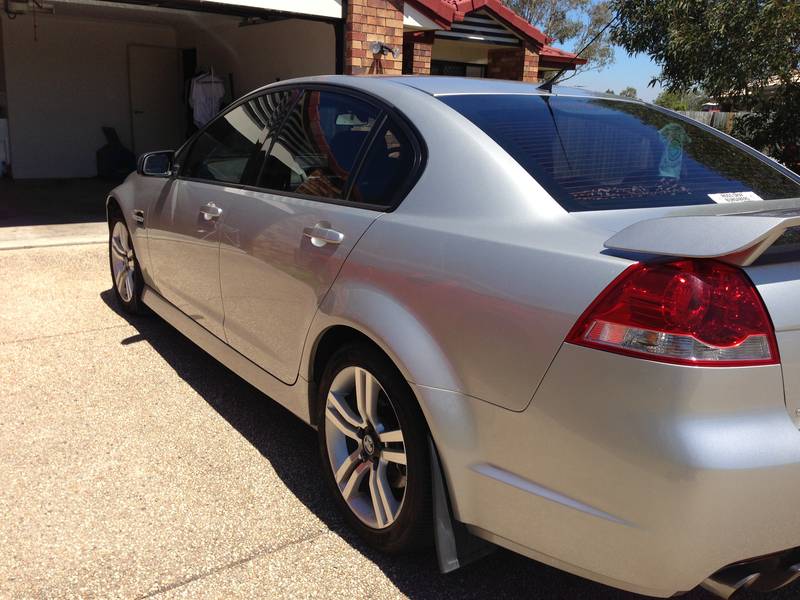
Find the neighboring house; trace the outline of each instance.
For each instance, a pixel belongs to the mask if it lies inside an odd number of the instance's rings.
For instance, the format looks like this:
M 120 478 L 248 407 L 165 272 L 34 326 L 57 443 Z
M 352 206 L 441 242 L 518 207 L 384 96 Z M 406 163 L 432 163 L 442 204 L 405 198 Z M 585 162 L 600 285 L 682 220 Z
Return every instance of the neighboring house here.
M 706 112 L 720 112 L 721 110 L 720 104 L 716 102 L 707 102 L 702 104 L 699 111 Z
M 297 76 L 334 73 L 437 74 L 503 78 L 533 81 L 563 68 L 573 69 L 584 60 L 549 46 L 547 37 L 497 0 L 165 0 L 126 3 L 109 0 L 50 0 L 34 2 L 7 0 L 0 15 L 0 116 L 7 114 L 10 139 L 10 161 L 15 178 L 90 177 L 97 175 L 96 151 L 107 142 L 101 127 L 114 128 L 123 146 L 136 153 L 178 146 L 191 130 L 191 110 L 187 104 L 188 82 L 202 66 L 224 82 L 227 101 L 261 85 Z

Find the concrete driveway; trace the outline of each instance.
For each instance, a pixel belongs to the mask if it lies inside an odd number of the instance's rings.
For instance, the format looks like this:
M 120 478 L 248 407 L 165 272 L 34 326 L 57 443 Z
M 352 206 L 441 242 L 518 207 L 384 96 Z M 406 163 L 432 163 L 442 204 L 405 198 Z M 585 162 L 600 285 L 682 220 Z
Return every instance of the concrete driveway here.
M 105 245 L 97 244 L 0 251 L 0 269 L 4 284 L 0 289 L 0 516 L 0 598 L 173 598 L 245 598 L 268 597 L 339 598 L 448 598 L 631 599 L 635 596 L 600 586 L 502 550 L 451 575 L 439 575 L 432 552 L 390 559 L 361 546 L 338 517 L 321 481 L 315 435 L 303 424 L 199 350 L 155 316 L 129 319 L 118 314 L 111 296 Z M 702 591 L 694 591 L 686 599 L 711 598 Z M 796 589 L 772 597 L 795 598 Z

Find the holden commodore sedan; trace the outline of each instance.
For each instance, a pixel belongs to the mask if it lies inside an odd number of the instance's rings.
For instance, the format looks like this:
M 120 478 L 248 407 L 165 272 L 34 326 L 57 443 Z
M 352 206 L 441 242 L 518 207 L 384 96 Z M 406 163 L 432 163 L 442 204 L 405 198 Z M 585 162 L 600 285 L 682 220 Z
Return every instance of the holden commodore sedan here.
M 797 578 L 800 564 L 800 176 L 731 138 L 671 112 L 630 99 L 520 83 L 452 78 L 362 78 L 331 76 L 282 82 L 257 90 L 231 105 L 178 150 L 144 155 L 136 172 L 108 195 L 110 261 L 115 293 L 122 308 L 135 314 L 148 306 L 196 344 L 317 430 L 325 483 L 351 526 L 369 543 L 385 552 L 406 552 L 435 541 L 444 570 L 461 564 L 477 539 L 619 588 L 664 597 L 702 585 L 725 599 L 740 589 L 773 590 Z

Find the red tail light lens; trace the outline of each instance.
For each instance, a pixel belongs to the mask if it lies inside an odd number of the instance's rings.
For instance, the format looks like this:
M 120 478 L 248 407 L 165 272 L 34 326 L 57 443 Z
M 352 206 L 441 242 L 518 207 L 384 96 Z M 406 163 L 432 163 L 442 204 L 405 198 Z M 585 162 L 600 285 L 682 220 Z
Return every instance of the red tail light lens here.
M 774 330 L 764 304 L 753 284 L 741 270 L 719 262 L 704 260 L 681 260 L 662 264 L 634 264 L 609 285 L 584 313 L 567 336 L 566 341 L 575 344 L 672 363 L 712 366 L 735 366 L 779 363 Z

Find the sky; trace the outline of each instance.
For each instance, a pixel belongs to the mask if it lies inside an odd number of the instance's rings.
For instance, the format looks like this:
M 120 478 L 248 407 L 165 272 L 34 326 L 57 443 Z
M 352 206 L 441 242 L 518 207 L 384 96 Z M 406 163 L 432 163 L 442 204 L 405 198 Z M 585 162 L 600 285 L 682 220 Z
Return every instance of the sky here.
M 591 71 L 582 73 L 566 81 L 565 85 L 585 88 L 590 90 L 604 92 L 609 88 L 618 93 L 625 88 L 629 86 L 636 88 L 638 97 L 646 101 L 652 102 L 661 90 L 660 86 L 648 87 L 649 81 L 659 73 L 659 68 L 650 59 L 647 55 L 642 54 L 630 57 L 623 48 L 615 47 L 615 62 L 600 71 Z

